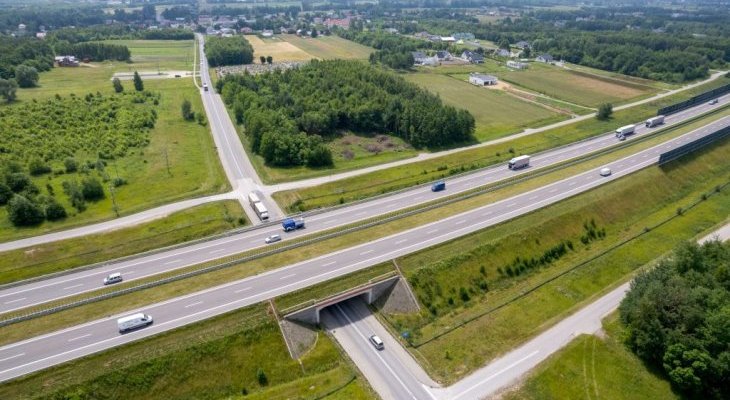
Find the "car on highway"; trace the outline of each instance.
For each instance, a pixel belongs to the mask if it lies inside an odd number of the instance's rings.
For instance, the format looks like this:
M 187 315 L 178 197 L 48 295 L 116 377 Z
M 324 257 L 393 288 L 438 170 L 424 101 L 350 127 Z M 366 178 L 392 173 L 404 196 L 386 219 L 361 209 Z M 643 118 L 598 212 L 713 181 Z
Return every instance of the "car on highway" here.
M 709 102 L 710 105 L 714 105 L 718 103 L 719 101 L 719 99 L 714 99 Z
M 605 167 L 601 169 L 599 173 L 600 175 L 605 177 L 606 176 L 610 176 L 612 173 L 611 169 L 607 167 Z
M 371 335 L 369 338 L 370 341 L 377 350 L 383 350 L 384 348 L 384 344 L 382 340 L 376 335 Z
M 104 285 L 114 284 L 115 283 L 122 282 L 123 279 L 121 273 L 113 273 L 105 277 L 103 281 Z
M 439 181 L 437 182 L 436 182 L 432 185 L 431 190 L 434 192 L 441 191 L 446 189 L 446 185 L 444 181 Z
M 279 234 L 275 234 L 265 238 L 265 243 L 269 244 L 280 241 L 281 240 L 281 236 Z

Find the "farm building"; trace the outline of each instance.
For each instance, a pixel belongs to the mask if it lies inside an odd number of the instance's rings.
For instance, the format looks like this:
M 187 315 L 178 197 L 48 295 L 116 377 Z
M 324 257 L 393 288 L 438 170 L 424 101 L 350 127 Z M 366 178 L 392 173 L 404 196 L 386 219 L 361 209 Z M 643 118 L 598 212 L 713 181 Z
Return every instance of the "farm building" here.
M 69 56 L 58 56 L 54 57 L 54 60 L 57 66 L 62 67 L 75 67 L 79 66 L 79 61 L 74 57 L 76 56 L 67 55 Z
M 510 60 L 506 62 L 507 67 L 517 69 L 526 69 L 528 68 L 528 64 L 526 63 Z
M 543 54 L 536 57 L 536 61 L 546 63 L 553 63 L 554 61 L 553 57 L 549 54 Z
M 452 36 L 443 36 L 439 39 L 443 42 L 451 43 L 456 42 L 456 39 Z
M 460 40 L 466 40 L 470 41 L 475 39 L 475 35 L 473 33 L 463 32 L 457 32 L 452 35 L 455 39 Z
M 413 57 L 414 61 L 414 65 L 422 65 L 431 66 L 438 65 L 439 61 L 437 57 L 433 56 L 429 57 L 425 53 L 418 51 L 411 53 Z
M 261 34 L 261 36 L 265 38 L 269 38 L 273 37 L 274 33 L 273 30 L 263 30 Z
M 480 86 L 496 85 L 498 82 L 498 78 L 494 76 L 478 73 L 471 73 L 469 76 L 469 82 L 475 85 Z
M 461 58 L 473 64 L 479 64 L 484 63 L 484 58 L 481 54 L 467 50 L 462 53 Z

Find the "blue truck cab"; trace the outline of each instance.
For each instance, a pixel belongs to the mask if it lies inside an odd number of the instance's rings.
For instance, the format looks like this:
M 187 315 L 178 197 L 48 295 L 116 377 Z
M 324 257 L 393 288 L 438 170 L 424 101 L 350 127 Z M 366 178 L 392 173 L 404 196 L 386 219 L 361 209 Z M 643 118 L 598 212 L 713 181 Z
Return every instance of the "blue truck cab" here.
M 439 182 L 436 182 L 431 186 L 431 190 L 434 192 L 445 190 L 446 186 L 445 182 L 443 181 L 437 181 Z
M 282 226 L 285 232 L 288 232 L 294 230 L 301 229 L 305 227 L 305 223 L 303 218 L 296 219 L 292 218 L 287 218 L 282 221 Z

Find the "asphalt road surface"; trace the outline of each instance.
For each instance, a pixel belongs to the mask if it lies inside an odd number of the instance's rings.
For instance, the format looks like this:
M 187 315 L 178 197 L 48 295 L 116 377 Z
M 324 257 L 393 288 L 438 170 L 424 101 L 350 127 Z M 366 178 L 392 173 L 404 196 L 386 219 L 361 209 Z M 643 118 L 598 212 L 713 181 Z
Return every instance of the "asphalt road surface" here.
M 474 232 L 559 201 L 616 179 L 656 163 L 660 154 L 730 125 L 730 117 L 726 117 L 679 137 L 608 164 L 614 173 L 607 177 L 599 176 L 597 168 L 522 194 L 409 230 L 363 244 L 209 289 L 90 322 L 9 345 L 0 348 L 0 382 L 63 362 L 217 315 L 340 276 Z M 116 318 L 139 311 L 152 315 L 155 321 L 153 326 L 120 336 L 116 328 Z
M 120 272 L 127 281 L 142 278 L 209 261 L 264 246 L 264 238 L 273 234 L 281 234 L 284 241 L 293 238 L 345 225 L 473 189 L 473 188 L 517 176 L 617 144 L 618 141 L 612 133 L 534 155 L 530 167 L 516 171 L 509 170 L 502 164 L 470 174 L 446 180 L 447 190 L 432 193 L 429 188 L 421 186 L 402 192 L 310 216 L 306 220 L 306 230 L 284 233 L 279 225 L 264 227 L 236 235 L 120 262 L 113 262 L 92 270 L 82 271 L 23 285 L 0 290 L 0 313 L 13 311 L 101 288 L 103 278 L 111 273 Z M 714 106 L 706 104 L 666 117 L 665 125 L 670 125 L 707 111 Z M 628 141 L 657 129 L 637 126 L 635 135 L 630 136 Z

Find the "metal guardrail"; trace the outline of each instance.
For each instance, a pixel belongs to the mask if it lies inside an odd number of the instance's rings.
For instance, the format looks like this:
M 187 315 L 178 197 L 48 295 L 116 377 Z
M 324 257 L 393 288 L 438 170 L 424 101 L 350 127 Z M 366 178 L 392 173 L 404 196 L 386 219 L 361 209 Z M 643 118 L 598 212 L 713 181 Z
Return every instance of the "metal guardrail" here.
M 659 162 L 660 165 L 674 160 L 685 155 L 695 151 L 716 141 L 724 138 L 730 135 L 730 126 L 721 129 L 703 137 L 683 145 L 660 155 Z
M 668 106 L 662 108 L 657 111 L 657 115 L 669 115 L 694 106 L 697 104 L 705 102 L 729 92 L 730 92 L 730 83 L 721 87 L 707 91 L 684 101 Z
M 470 191 L 414 207 L 375 217 L 369 221 L 358 223 L 327 233 L 288 244 L 284 244 L 275 248 L 257 252 L 222 263 L 191 271 L 103 294 L 92 296 L 88 298 L 6 319 L 0 321 L 0 327 L 51 314 L 76 307 L 181 280 L 234 266 L 249 261 L 305 246 L 310 244 L 366 229 L 415 215 L 494 191 L 541 176 L 548 174 L 560 169 L 582 163 L 601 156 L 648 140 L 663 133 L 690 123 L 699 118 L 721 111 L 724 107 L 689 119 L 677 124 L 617 145 L 602 149 L 584 156 L 559 163 L 541 169 L 535 172 L 508 179 Z M 255 229 L 251 227 L 245 230 Z

